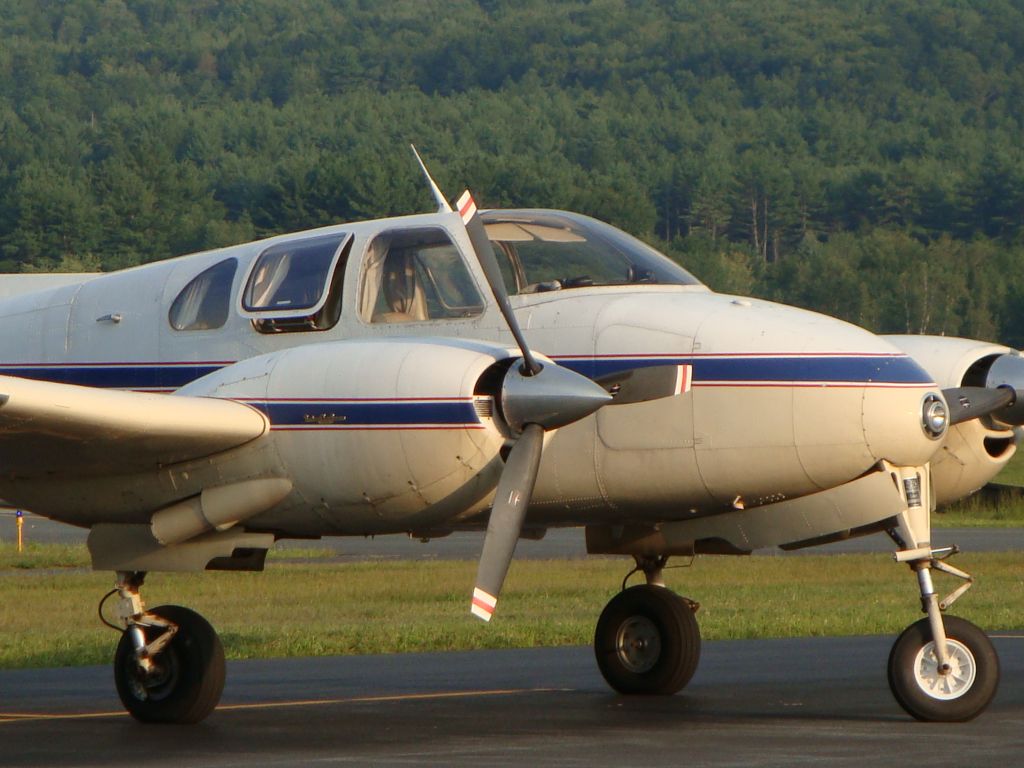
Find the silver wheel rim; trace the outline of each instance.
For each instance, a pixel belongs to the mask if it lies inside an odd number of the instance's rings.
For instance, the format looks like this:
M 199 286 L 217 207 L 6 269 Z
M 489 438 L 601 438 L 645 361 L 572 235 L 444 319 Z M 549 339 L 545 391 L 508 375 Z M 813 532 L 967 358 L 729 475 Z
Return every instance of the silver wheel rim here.
M 653 669 L 661 654 L 661 645 L 660 632 L 651 620 L 643 616 L 634 616 L 626 620 L 620 625 L 616 637 L 616 649 L 619 660 L 628 671 L 637 674 L 642 674 Z
M 974 655 L 967 646 L 955 639 L 947 638 L 947 645 L 950 669 L 949 674 L 939 674 L 934 642 L 929 642 L 919 650 L 914 661 L 914 678 L 917 684 L 926 695 L 932 698 L 946 701 L 956 699 L 967 693 L 972 687 L 976 677 L 977 669 Z

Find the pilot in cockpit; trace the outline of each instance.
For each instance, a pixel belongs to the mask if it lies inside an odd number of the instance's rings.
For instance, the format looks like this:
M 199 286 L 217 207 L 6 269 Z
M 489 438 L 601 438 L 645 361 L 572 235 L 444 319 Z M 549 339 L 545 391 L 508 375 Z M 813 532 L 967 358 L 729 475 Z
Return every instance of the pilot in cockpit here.
M 381 289 L 384 302 L 384 310 L 374 314 L 372 322 L 401 322 L 422 321 L 428 319 L 427 304 L 416 270 L 415 252 L 406 250 L 397 250 L 389 253 L 386 258 L 383 271 Z

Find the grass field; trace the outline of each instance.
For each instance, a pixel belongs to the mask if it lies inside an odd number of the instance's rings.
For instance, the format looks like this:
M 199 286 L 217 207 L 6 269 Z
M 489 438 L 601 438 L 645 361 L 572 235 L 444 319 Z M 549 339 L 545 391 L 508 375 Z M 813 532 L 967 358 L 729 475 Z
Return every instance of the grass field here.
M 1022 487 L 1022 491 L 1016 492 L 1011 490 L 1001 493 L 982 492 L 963 501 L 940 510 L 933 517 L 933 525 L 940 527 L 1024 527 L 1024 451 L 1019 451 L 993 481 L 1001 485 Z
M 599 611 L 617 589 L 629 563 L 624 559 L 593 559 L 565 561 L 519 561 L 514 563 L 494 621 L 488 626 L 468 616 L 469 596 L 477 565 L 471 562 L 270 563 L 265 573 L 153 574 L 144 591 L 148 604 L 179 603 L 200 611 L 219 629 L 229 658 L 239 658 L 589 644 Z M 705 638 L 734 638 L 895 633 L 920 616 L 915 581 L 910 571 L 884 555 L 846 555 L 821 557 L 698 558 L 692 567 L 666 570 L 669 586 L 703 604 L 698 616 Z M 111 587 L 111 575 L 84 570 L 79 554 L 40 545 L 25 558 L 4 544 L 0 550 L 0 668 L 108 664 L 118 635 L 99 624 L 95 610 L 99 598 Z M 956 605 L 956 613 L 988 628 L 1024 628 L 1024 562 L 1018 554 L 971 554 L 955 562 L 975 575 L 980 584 Z M 949 590 L 955 585 L 939 577 L 939 588 Z

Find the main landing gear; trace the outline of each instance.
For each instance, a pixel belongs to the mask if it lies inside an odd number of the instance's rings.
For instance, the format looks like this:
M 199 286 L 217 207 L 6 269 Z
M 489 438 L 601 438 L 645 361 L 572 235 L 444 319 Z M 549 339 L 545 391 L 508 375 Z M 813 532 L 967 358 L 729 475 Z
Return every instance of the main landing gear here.
M 172 605 L 162 606 L 146 611 L 139 592 L 146 574 L 119 572 L 116 587 L 107 597 L 118 594 L 116 615 L 124 628 L 115 654 L 114 673 L 117 691 L 127 711 L 138 721 L 157 723 L 197 723 L 213 711 L 219 701 L 225 681 L 225 665 L 223 647 L 214 629 L 202 616 L 186 608 Z
M 594 648 L 598 666 L 609 686 L 624 694 L 675 694 L 687 684 L 695 672 L 700 656 L 700 633 L 694 614 L 699 606 L 665 587 L 661 576 L 667 557 L 637 557 L 637 570 L 643 571 L 647 580 L 646 584 L 624 589 L 609 602 L 601 614 L 595 631 Z

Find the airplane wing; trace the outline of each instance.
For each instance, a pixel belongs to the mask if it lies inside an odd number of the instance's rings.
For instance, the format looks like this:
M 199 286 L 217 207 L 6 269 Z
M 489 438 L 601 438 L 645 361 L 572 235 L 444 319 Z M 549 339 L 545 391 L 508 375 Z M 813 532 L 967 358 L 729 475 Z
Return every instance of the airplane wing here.
M 57 472 L 66 475 L 125 473 L 196 459 L 236 447 L 263 435 L 270 427 L 264 415 L 243 403 L 213 398 L 118 391 L 0 376 L 0 475 L 18 478 L 41 477 Z

